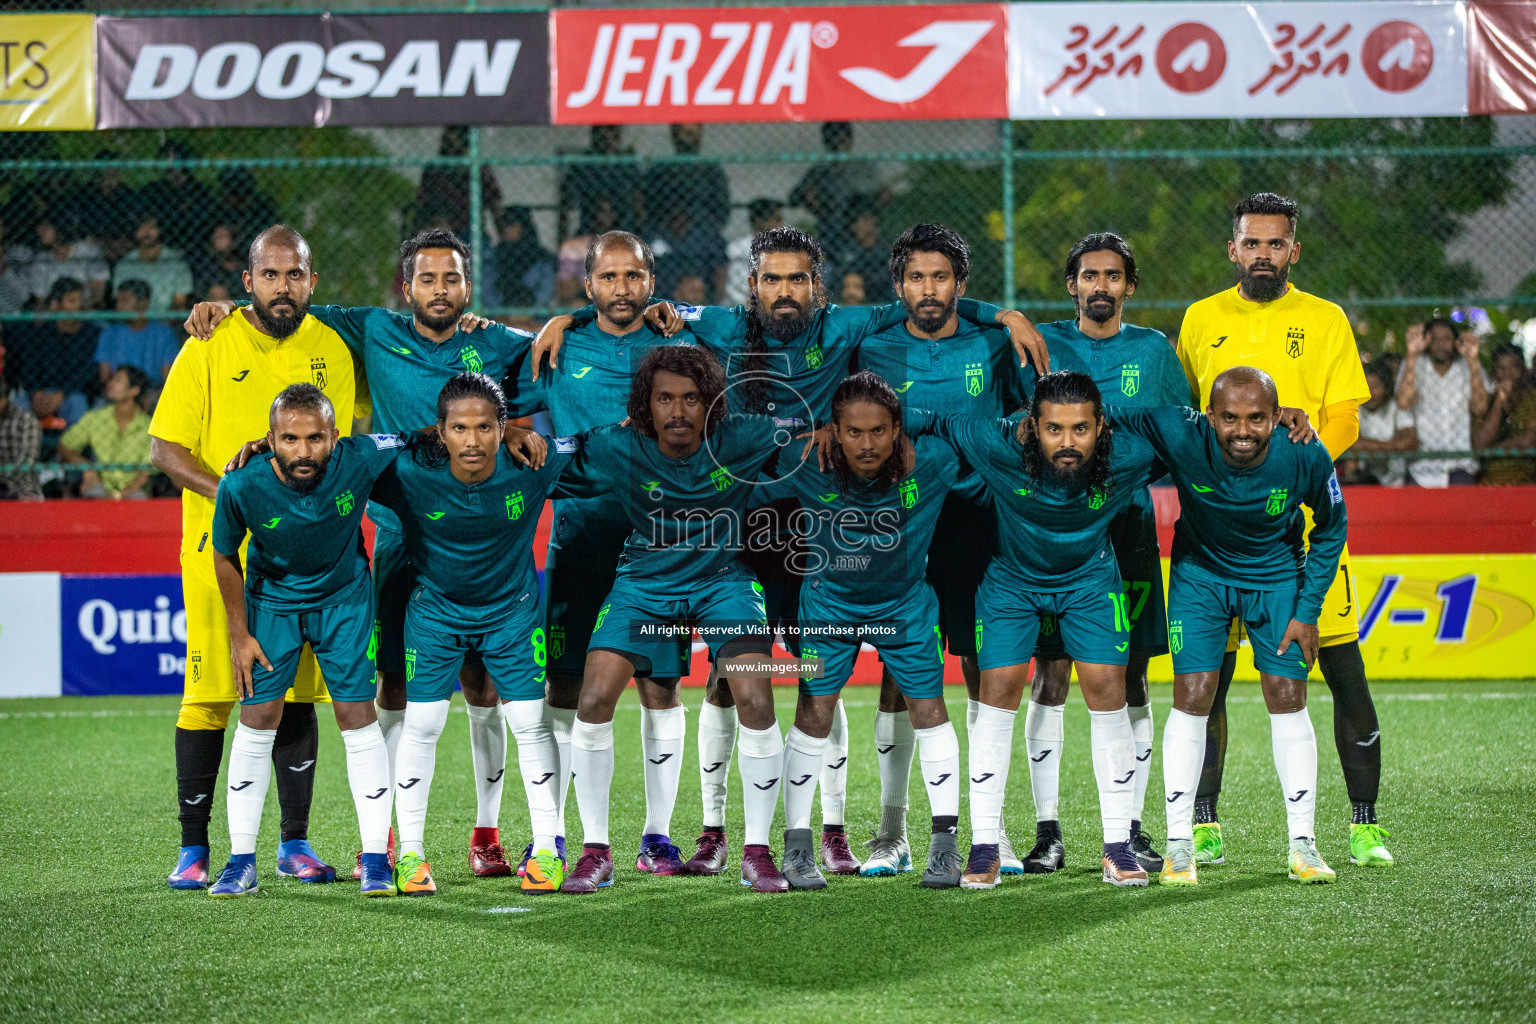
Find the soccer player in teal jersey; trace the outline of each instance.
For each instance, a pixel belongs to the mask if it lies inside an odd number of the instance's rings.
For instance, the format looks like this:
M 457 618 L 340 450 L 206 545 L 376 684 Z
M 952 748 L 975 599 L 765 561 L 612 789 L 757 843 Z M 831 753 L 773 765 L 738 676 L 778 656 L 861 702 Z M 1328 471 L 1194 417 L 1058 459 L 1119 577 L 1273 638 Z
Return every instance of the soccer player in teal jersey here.
M 403 895 L 424 895 L 437 891 L 424 850 L 425 821 L 438 740 L 446 724 L 452 690 L 467 652 L 477 651 L 498 685 L 505 722 L 516 741 L 534 839 L 534 855 L 525 868 L 523 891 L 556 891 L 563 879 L 563 867 L 555 848 L 558 754 L 544 709 L 545 641 L 542 598 L 531 550 L 543 501 L 552 491 L 570 456 L 553 452 L 539 469 L 520 465 L 500 451 L 508 413 L 500 386 L 483 373 L 462 373 L 450 378 L 438 395 L 437 434 L 413 438 L 410 449 L 375 485 L 374 500 L 394 511 L 402 523 L 407 553 L 419 576 L 408 602 L 404 629 L 407 705 L 394 772 L 401 850 L 395 881 Z
M 1090 711 L 1092 752 L 1103 826 L 1102 879 L 1117 885 L 1146 885 L 1148 876 L 1131 851 L 1129 827 L 1136 764 L 1123 680 L 1130 635 L 1126 598 L 1109 541 L 1109 523 L 1164 469 L 1144 440 L 1114 432 L 1104 421 L 1099 390 L 1085 374 L 1062 370 L 1038 379 L 1027 415 L 1003 421 L 909 410 L 907 427 L 914 435 L 934 431 L 949 440 L 983 479 L 997 510 L 999 553 L 988 568 L 977 599 L 978 660 L 981 671 L 981 706 L 969 737 L 973 841 L 962 886 L 991 889 L 1002 871 L 997 837 L 1011 755 L 1014 721 L 1027 681 L 1028 665 L 1042 629 L 1060 629 Z
M 939 224 L 919 224 L 907 230 L 893 246 L 889 272 L 908 318 L 860 342 L 853 357 L 856 367 L 874 371 L 894 386 L 904 407 L 997 419 L 1017 411 L 1026 400 L 1025 378 L 1006 330 L 971 322 L 958 314 L 969 272 L 969 248 L 962 236 Z M 978 709 L 979 677 L 975 645 L 975 595 L 996 546 L 994 513 L 984 487 L 973 471 L 968 471 L 946 499 L 927 555 L 928 579 L 937 595 L 942 642 L 960 660 L 968 694 L 967 721 L 972 724 Z M 916 746 L 913 726 L 902 694 L 889 672 L 884 672 L 874 735 L 881 785 L 882 820 L 860 873 L 867 876 L 892 874 L 912 868 L 905 825 L 909 783 Z M 1003 829 L 998 841 L 1005 874 L 1022 870 Z
M 1076 318 L 1039 325 L 1055 364 L 1079 370 L 1093 377 L 1106 405 L 1138 407 L 1189 406 L 1194 401 L 1177 355 L 1162 332 L 1123 323 L 1123 307 L 1139 282 L 1135 259 L 1127 243 L 1113 232 L 1088 235 L 1073 246 L 1066 260 L 1065 281 L 1076 307 Z M 1135 781 L 1131 830 L 1133 849 L 1145 869 L 1155 873 L 1163 863 L 1142 823 L 1154 729 L 1147 682 L 1149 658 L 1167 653 L 1167 620 L 1155 514 L 1150 491 L 1143 488 L 1111 527 L 1111 538 L 1126 594 L 1132 629 L 1127 670 L 1127 698 L 1140 770 Z M 1036 652 L 1036 670 L 1025 722 L 1025 740 L 1037 820 L 1035 846 L 1023 860 L 1023 871 L 1043 874 L 1063 868 L 1065 849 L 1058 818 L 1059 773 L 1064 743 L 1063 709 L 1069 690 L 1071 665 L 1056 633 L 1042 637 Z
M 412 313 L 373 307 L 312 306 L 309 312 L 339 335 L 365 370 L 376 431 L 411 434 L 436 422 L 436 397 L 448 379 L 461 372 L 485 372 L 497 381 L 528 348 L 529 334 L 465 313 L 472 294 L 469 247 L 451 232 L 434 228 L 404 241 L 399 253 L 404 295 Z M 378 622 L 379 717 L 393 761 L 407 700 L 402 632 L 407 599 L 414 588 L 415 573 L 405 556 L 398 519 L 387 508 L 372 506 L 367 512 L 378 528 L 374 543 L 373 574 Z M 506 752 L 506 735 L 499 720 L 495 682 L 487 678 L 477 655 L 471 653 L 461 677 L 470 719 L 470 736 L 476 783 L 477 823 L 471 837 L 469 858 L 472 871 L 481 877 L 510 874 L 497 829 Z M 198 303 L 187 320 L 188 331 L 202 338 L 236 306 L 230 301 Z
M 346 752 L 348 775 L 362 837 L 362 891 L 365 896 L 393 896 L 395 890 L 387 854 L 392 785 L 384 739 L 374 711 L 373 597 L 360 524 L 363 507 L 377 477 L 391 466 L 403 442 L 393 434 L 339 438 L 332 403 L 313 383 L 285 387 L 271 404 L 269 439 L 273 452 L 220 479 L 211 532 L 215 570 L 228 621 L 236 686 L 243 706 L 231 751 L 227 803 L 232 856 L 209 892 L 213 897 L 236 897 L 257 892 L 255 845 L 269 782 L 271 753 L 286 693 L 294 681 L 303 645 L 310 644 L 327 683 Z M 250 541 L 243 572 L 239 552 L 249 533 Z
M 655 259 L 647 243 L 631 233 L 616 231 L 594 237 L 587 249 L 585 287 L 597 318 L 565 332 L 564 367 L 547 367 L 533 381 L 528 348 L 509 371 L 507 384 L 515 417 L 546 409 L 558 435 L 566 436 L 623 420 L 636 365 L 657 345 L 673 344 L 642 318 L 652 292 Z M 631 526 L 618 499 L 609 495 L 588 499 L 557 499 L 544 574 L 546 596 L 549 711 L 561 757 L 559 803 L 562 853 L 565 800 L 569 784 L 570 745 L 589 642 L 603 598 L 611 588 Z M 651 669 L 656 678 L 642 677 L 635 682 L 641 703 L 641 744 L 647 812 L 636 869 L 662 875 L 682 874 L 683 863 L 669 833 L 680 780 L 685 732 L 684 712 L 677 691 L 677 679 L 686 672 L 687 640 L 683 638 L 672 653 L 658 652 Z
M 839 695 L 851 674 L 863 641 L 875 646 L 905 700 L 922 763 L 933 818 L 924 888 L 958 887 L 964 866 L 957 849 L 960 768 L 958 740 L 943 701 L 944 665 L 938 601 L 924 571 L 931 540 L 960 469 L 954 449 L 931 435 L 911 441 L 902 434 L 902 410 L 896 391 L 878 375 L 866 369 L 846 378 L 832 400 L 830 469 L 807 465 L 785 478 L 802 507 L 798 531 L 806 541 L 805 579 L 799 604 L 800 654 L 825 660 L 821 677 L 802 678 L 794 726 L 785 739 L 784 784 L 785 834 L 784 873 L 794 889 L 826 888 L 811 845 L 811 803 Z
M 902 321 L 907 312 L 900 302 L 880 307 L 838 307 L 824 302 L 822 249 L 813 237 L 795 228 L 782 227 L 763 232 L 753 239 L 749 258 L 748 305 L 731 308 L 660 306 L 657 312 L 669 332 L 686 323 L 698 343 L 711 350 L 726 366 L 732 409 L 825 422 L 830 412 L 830 397 L 847 372 L 852 354 L 861 339 Z M 711 679 L 699 720 L 699 757 L 704 826 L 695 856 L 687 863 L 689 873 L 714 874 L 724 868 L 726 843 L 723 830 L 726 790 L 722 769 L 729 764 L 738 723 L 728 688 Z M 772 486 L 759 489 L 756 504 L 764 542 L 747 551 L 747 561 L 765 588 L 770 628 L 777 631 L 793 625 L 802 580 L 789 563 L 799 544 L 783 527 L 797 506 L 787 491 Z M 833 873 L 855 873 L 861 866 L 848 847 L 843 825 L 848 745 L 845 713 L 837 709 L 823 773 L 823 861 Z M 1008 328 L 1021 365 L 1028 359 L 1036 366 L 1045 366 L 1045 351 L 1031 323 L 1021 314 L 962 299 L 959 314 L 984 324 L 1000 323 Z M 557 317 L 540 334 L 534 353 L 548 347 L 553 364 L 564 323 Z M 786 642 L 794 648 L 793 630 L 785 630 Z M 576 318 L 591 317 L 585 309 Z
M 734 681 L 741 733 L 738 764 L 743 783 L 746 830 L 740 877 L 757 892 L 781 892 L 789 887 L 774 862 L 768 843 L 779 788 L 783 743 L 777 727 L 768 675 L 753 671 L 738 674 L 721 663 L 738 655 L 766 657 L 771 650 L 761 587 L 741 558 L 752 486 L 780 449 L 793 443 L 792 429 L 800 423 L 756 415 L 726 415 L 724 372 L 716 358 L 695 345 L 655 347 L 637 368 L 628 405 L 630 425 L 602 427 L 576 436 L 581 451 L 560 485 L 571 496 L 615 495 L 634 528 L 613 587 L 601 607 L 588 652 L 579 708 L 572 738 L 572 765 L 584 834 L 583 854 L 565 882 L 564 891 L 589 893 L 613 883 L 608 807 L 613 771 L 613 713 L 629 678 L 647 675 L 653 651 L 681 624 L 698 628 L 717 667 Z
M 1264 371 L 1245 366 L 1228 369 L 1216 378 L 1205 416 L 1188 409 L 1112 410 L 1109 416 L 1123 431 L 1145 436 L 1168 469 L 1180 492 L 1181 516 L 1175 527 L 1169 590 L 1170 643 L 1175 671 L 1174 704 L 1165 727 L 1163 758 L 1169 824 L 1164 883 L 1196 885 L 1192 818 L 1206 741 L 1206 720 L 1215 697 L 1231 619 L 1242 619 L 1250 637 L 1271 724 L 1272 752 L 1283 793 L 1289 832 L 1288 877 L 1305 883 L 1332 882 L 1335 876 L 1316 849 L 1314 826 L 1318 746 L 1306 705 L 1306 680 L 1319 648 L 1318 618 L 1345 544 L 1348 517 L 1329 453 L 1317 439 L 1301 445 L 1274 433 L 1281 414 L 1276 386 Z M 1313 524 L 1308 548 L 1303 504 L 1312 512 Z

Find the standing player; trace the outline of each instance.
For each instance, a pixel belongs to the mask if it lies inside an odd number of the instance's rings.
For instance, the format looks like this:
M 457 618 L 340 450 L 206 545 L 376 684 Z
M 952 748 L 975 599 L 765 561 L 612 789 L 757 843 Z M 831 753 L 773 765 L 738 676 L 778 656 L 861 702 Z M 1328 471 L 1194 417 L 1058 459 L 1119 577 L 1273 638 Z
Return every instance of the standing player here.
M 895 389 L 867 369 L 846 378 L 832 397 L 830 471 L 804 465 L 787 478 L 802 506 L 801 531 L 807 542 L 805 580 L 799 602 L 801 656 L 826 659 L 821 678 L 802 678 L 795 722 L 785 741 L 784 779 L 785 835 L 784 873 L 793 889 L 822 889 L 827 884 L 816 866 L 810 831 L 811 802 L 839 694 L 851 674 L 863 641 L 874 645 L 900 689 L 921 756 L 932 816 L 932 835 L 922 887 L 957 888 L 964 868 L 957 847 L 960 766 L 958 741 L 943 700 L 944 670 L 940 606 L 925 571 L 930 545 L 960 468 L 953 448 L 931 436 L 909 441 L 902 433 L 902 409 Z
M 908 229 L 894 244 L 890 259 L 890 275 L 907 315 L 904 323 L 883 330 L 861 343 L 853 359 L 856 367 L 873 371 L 893 385 L 904 407 L 998 419 L 1015 412 L 1026 399 L 1024 377 L 1006 331 L 967 320 L 957 312 L 968 280 L 969 248 L 962 236 L 940 224 L 920 224 Z M 980 706 L 975 641 L 975 595 L 996 546 L 996 526 L 991 502 L 979 477 L 971 470 L 945 497 L 927 554 L 927 578 L 937 596 L 942 643 L 960 660 L 967 691 L 967 728 L 973 727 Z M 883 673 L 874 736 L 881 784 L 882 821 L 860 873 L 866 876 L 891 875 L 912 869 L 906 831 L 909 780 L 916 747 L 914 727 L 899 687 L 888 671 Z M 999 828 L 999 846 L 1004 874 L 1022 870 L 1004 829 Z
M 1227 254 L 1240 271 L 1239 284 L 1189 307 L 1179 334 L 1178 353 L 1192 389 L 1207 406 L 1216 376 L 1239 364 L 1263 369 L 1275 381 L 1281 405 L 1300 407 L 1315 425 L 1324 446 L 1335 460 L 1354 443 L 1359 433 L 1358 404 L 1370 397 L 1349 320 L 1337 305 L 1299 290 L 1286 279 L 1302 250 L 1296 236 L 1298 208 L 1294 200 L 1262 192 L 1237 205 Z M 1319 617 L 1319 667 L 1333 697 L 1334 737 L 1352 807 L 1350 863 L 1387 867 L 1393 861 L 1383 842 L 1388 832 L 1377 823 L 1376 807 L 1381 769 L 1381 735 L 1358 644 L 1358 620 L 1346 545 Z M 1232 639 L 1208 722 L 1206 761 L 1194 812 L 1196 856 L 1201 863 L 1220 863 L 1225 855 L 1216 810 L 1226 743 L 1225 694 L 1235 667 L 1236 638 Z
M 1241 619 L 1250 636 L 1272 729 L 1272 751 L 1288 818 L 1288 877 L 1304 883 L 1331 883 L 1336 877 L 1315 848 L 1314 825 L 1318 745 L 1306 705 L 1306 677 L 1318 650 L 1318 618 L 1346 537 L 1346 511 L 1329 452 L 1319 443 L 1298 444 L 1273 435 L 1281 413 L 1275 384 L 1263 371 L 1237 366 L 1216 376 L 1205 416 L 1190 409 L 1112 410 L 1116 424 L 1149 440 L 1178 486 L 1182 512 L 1175 530 L 1169 593 L 1170 639 L 1175 669 L 1174 704 L 1165 727 L 1164 768 L 1168 813 L 1167 860 L 1161 873 L 1164 884 L 1197 884 L 1192 818 L 1206 738 L 1206 717 L 1214 700 L 1231 618 Z M 1313 514 L 1309 537 L 1303 505 Z
M 340 336 L 365 369 L 377 432 L 413 433 L 436 422 L 435 398 L 448 379 L 461 372 L 484 372 L 499 381 L 514 359 L 527 350 L 528 334 L 464 313 L 472 295 L 469 246 L 449 231 L 432 228 L 405 241 L 398 252 L 404 295 L 412 314 L 374 307 L 315 306 L 310 313 Z M 402 636 L 406 602 L 415 585 L 415 569 L 406 562 L 399 521 L 389 509 L 374 505 L 367 512 L 376 525 L 373 572 L 379 626 L 378 663 L 381 682 L 377 712 L 393 764 L 405 708 L 405 671 Z M 496 710 L 498 703 L 495 683 L 486 677 L 477 652 L 470 652 L 460 679 L 466 699 L 477 802 L 477 821 L 470 840 L 469 861 L 474 874 L 484 877 L 510 874 L 497 829 L 506 756 L 506 734 Z M 198 303 L 187 320 L 187 330 L 202 338 L 236 307 L 229 301 Z
M 168 883 L 174 888 L 199 888 L 208 885 L 208 826 L 228 718 L 238 697 L 228 651 L 230 640 L 209 542 L 218 482 L 226 464 L 246 440 L 266 432 L 272 398 L 291 383 L 313 383 L 331 400 L 338 430 L 350 433 L 354 410 L 355 383 L 352 357 L 339 336 L 307 313 L 316 280 L 308 243 L 293 229 L 277 224 L 260 233 L 250 246 L 244 282 L 253 299 L 250 307 L 226 319 L 208 341 L 189 339 L 177 356 L 151 422 L 151 461 L 183 489 L 181 564 L 188 638 L 185 689 L 176 729 L 177 798 L 182 833 L 180 854 Z M 333 881 L 335 869 L 320 861 L 306 840 L 319 733 L 313 703 L 328 699 L 311 653 L 304 654 L 272 746 L 282 820 L 278 872 L 309 881 Z
M 384 740 L 374 712 L 373 594 L 360 526 L 361 508 L 378 475 L 390 466 L 403 443 L 397 436 L 339 437 L 332 404 L 318 388 L 308 383 L 288 385 L 271 404 L 268 438 L 271 454 L 225 476 L 219 483 L 210 540 L 231 639 L 234 677 L 242 708 L 231 751 L 227 802 L 232 856 L 209 892 L 213 897 L 237 897 L 257 892 L 255 846 L 269 781 L 271 752 L 283 712 L 283 695 L 294 682 L 302 649 L 308 643 L 325 675 L 346 752 L 348 775 L 362 838 L 362 893 L 366 896 L 394 896 L 395 888 L 386 851 L 393 785 Z M 250 537 L 245 573 L 238 552 Z
M 1088 235 L 1073 246 L 1066 261 L 1065 282 L 1076 308 L 1076 318 L 1039 325 L 1056 363 L 1083 371 L 1094 379 L 1107 407 L 1189 406 L 1192 397 L 1177 356 L 1162 332 L 1123 323 L 1123 306 L 1139 284 L 1136 262 L 1127 242 L 1111 232 Z M 1159 871 L 1162 862 L 1142 824 L 1154 732 L 1147 678 L 1149 658 L 1167 653 L 1167 623 L 1155 517 L 1150 491 L 1142 488 L 1111 526 L 1111 536 L 1132 626 L 1125 685 L 1139 769 L 1134 788 L 1131 830 L 1133 851 L 1147 872 Z M 1048 873 L 1064 867 L 1064 844 L 1058 817 L 1059 774 L 1064 742 L 1063 709 L 1069 689 L 1071 664 L 1062 647 L 1058 632 L 1042 634 L 1036 653 L 1036 671 L 1025 723 L 1025 738 L 1037 820 L 1035 845 L 1022 864 L 1026 873 Z
M 1005 421 L 909 411 L 909 427 L 916 435 L 932 430 L 949 440 L 982 477 L 997 507 L 1000 552 L 988 568 L 977 598 L 978 661 L 981 671 L 981 706 L 969 740 L 973 839 L 962 887 L 994 888 L 1001 872 L 998 840 L 1016 713 L 1027 683 L 1028 666 L 1044 620 L 1059 628 L 1090 712 L 1092 756 L 1099 794 L 1103 835 L 1102 880 L 1120 886 L 1145 886 L 1149 877 L 1130 849 L 1132 786 L 1138 770 L 1125 697 L 1124 671 L 1130 637 L 1127 603 L 1109 541 L 1109 524 L 1162 469 L 1147 444 L 1134 436 L 1119 436 L 1105 423 L 1099 391 L 1086 374 L 1062 370 L 1038 379 L 1028 414 Z

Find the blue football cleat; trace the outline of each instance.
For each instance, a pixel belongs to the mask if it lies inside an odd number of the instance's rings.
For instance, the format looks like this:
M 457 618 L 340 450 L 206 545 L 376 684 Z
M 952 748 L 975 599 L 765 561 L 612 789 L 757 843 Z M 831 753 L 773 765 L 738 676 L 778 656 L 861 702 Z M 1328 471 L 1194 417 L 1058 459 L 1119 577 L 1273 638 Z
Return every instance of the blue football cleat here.
M 167 879 L 170 888 L 185 890 L 207 888 L 209 884 L 209 864 L 210 852 L 208 846 L 185 846 L 180 849 L 176 866 Z
M 319 859 L 306 840 L 287 841 L 279 845 L 277 871 L 280 876 L 294 877 L 303 882 L 312 883 L 334 882 L 336 875 L 335 868 Z
M 371 854 L 363 853 L 361 857 L 361 894 L 366 897 L 388 897 L 398 895 L 394 879 L 394 871 L 387 854 Z
M 232 898 L 255 894 L 259 891 L 255 854 L 243 855 L 232 855 L 216 881 L 209 889 L 209 895 L 214 898 Z

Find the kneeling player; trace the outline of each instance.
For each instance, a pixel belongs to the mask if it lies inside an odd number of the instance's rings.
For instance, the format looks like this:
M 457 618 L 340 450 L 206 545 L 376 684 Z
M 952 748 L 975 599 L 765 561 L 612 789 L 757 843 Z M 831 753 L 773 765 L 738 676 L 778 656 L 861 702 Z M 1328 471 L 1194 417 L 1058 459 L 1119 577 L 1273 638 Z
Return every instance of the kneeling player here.
M 1174 704 L 1165 728 L 1163 752 L 1169 839 L 1161 878 L 1165 884 L 1196 885 L 1192 816 L 1205 749 L 1207 720 L 1215 695 L 1230 623 L 1235 616 L 1248 629 L 1271 723 L 1273 756 L 1282 787 L 1290 834 L 1289 878 L 1306 883 L 1333 882 L 1336 876 L 1317 852 L 1314 829 L 1318 745 L 1306 706 L 1306 679 L 1319 647 L 1317 620 L 1346 539 L 1346 511 L 1329 454 L 1320 442 L 1297 444 L 1272 437 L 1280 412 L 1275 384 L 1262 370 L 1236 366 L 1216 378 L 1204 417 L 1187 409 L 1115 410 L 1116 422 L 1150 440 L 1179 488 L 1182 514 L 1175 528 L 1169 595 L 1170 643 L 1175 669 Z M 1312 511 L 1314 525 L 1306 548 L 1303 504 Z
M 227 616 L 236 686 L 243 703 L 229 762 L 228 814 L 232 856 L 209 892 L 212 897 L 238 897 L 258 891 L 254 848 L 269 782 L 271 750 L 283 712 L 283 696 L 294 681 L 302 648 L 308 642 L 327 680 L 346 751 L 348 774 L 362 836 L 362 891 L 365 896 L 393 896 L 395 891 L 386 851 L 391 805 L 387 751 L 374 709 L 373 594 L 360 527 L 361 511 L 377 477 L 393 463 L 402 443 L 395 435 L 338 438 L 332 404 L 314 384 L 295 384 L 283 389 L 271 406 L 269 440 L 273 451 L 220 480 L 211 535 L 216 573 Z M 246 573 L 242 574 L 238 551 L 250 533 Z
M 958 740 L 943 700 L 944 669 L 937 598 L 925 575 L 927 553 L 946 496 L 959 474 L 959 460 L 949 446 L 933 436 L 910 441 L 903 434 L 900 402 L 894 389 L 874 372 L 862 371 L 845 379 L 832 397 L 830 472 L 806 463 L 788 479 L 805 512 L 796 532 L 806 537 L 809 558 L 799 603 L 801 657 L 824 659 L 823 676 L 802 679 L 795 723 L 785 740 L 784 777 L 785 840 L 784 873 L 793 889 L 823 889 L 827 883 L 817 867 L 810 826 L 811 805 L 840 692 L 850 676 L 863 641 L 874 645 L 902 693 L 912 720 L 932 811 L 932 837 L 922 887 L 953 888 L 960 884 L 963 866 L 957 847 L 960 772 Z

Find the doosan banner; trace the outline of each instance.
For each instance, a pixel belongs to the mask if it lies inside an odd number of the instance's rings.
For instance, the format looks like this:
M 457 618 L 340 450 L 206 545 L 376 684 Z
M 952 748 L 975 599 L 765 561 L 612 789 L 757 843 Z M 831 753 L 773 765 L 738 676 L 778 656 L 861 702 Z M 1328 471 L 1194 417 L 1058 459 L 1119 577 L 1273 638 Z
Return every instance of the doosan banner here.
M 97 18 L 98 112 L 100 128 L 307 125 L 545 124 L 549 119 L 547 18 L 539 14 L 469 14 L 424 18 L 420 16 L 325 16 Z

